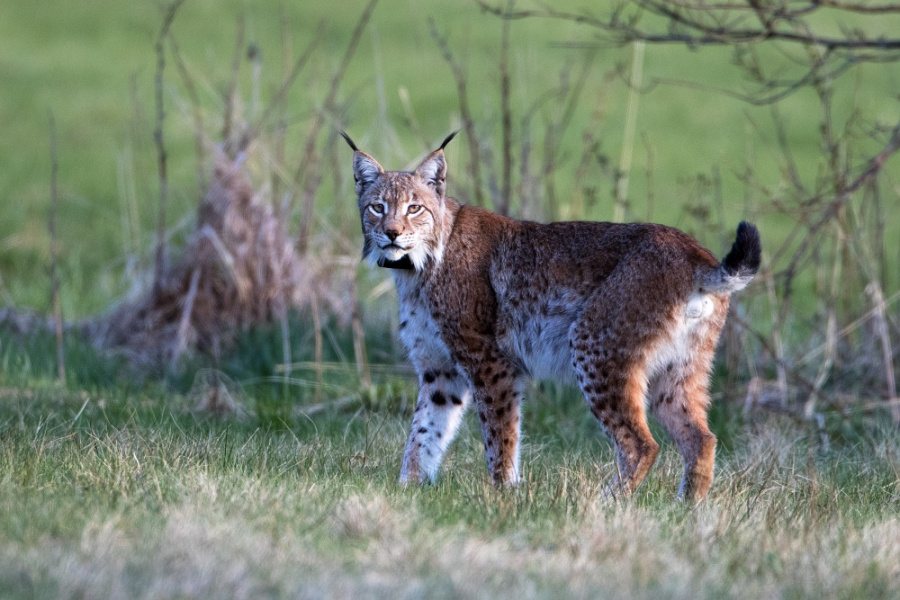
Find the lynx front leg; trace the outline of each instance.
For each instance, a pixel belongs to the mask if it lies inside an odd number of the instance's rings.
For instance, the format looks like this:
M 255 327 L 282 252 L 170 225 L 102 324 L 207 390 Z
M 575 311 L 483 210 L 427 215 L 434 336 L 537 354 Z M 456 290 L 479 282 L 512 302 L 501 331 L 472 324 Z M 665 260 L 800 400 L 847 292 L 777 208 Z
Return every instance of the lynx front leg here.
M 404 484 L 412 482 L 419 483 L 435 480 L 439 468 L 448 447 L 456 435 L 463 415 L 470 401 L 471 393 L 464 378 L 455 367 L 446 365 L 441 368 L 423 369 L 420 375 L 420 388 L 410 433 L 403 459 L 400 477 L 400 482 Z
M 510 362 L 491 352 L 476 368 L 472 378 L 475 391 L 475 403 L 478 413 L 488 466 L 494 485 L 514 485 L 519 482 L 520 474 L 519 468 L 520 456 L 519 440 L 520 434 L 520 412 L 522 392 L 521 378 L 517 370 Z

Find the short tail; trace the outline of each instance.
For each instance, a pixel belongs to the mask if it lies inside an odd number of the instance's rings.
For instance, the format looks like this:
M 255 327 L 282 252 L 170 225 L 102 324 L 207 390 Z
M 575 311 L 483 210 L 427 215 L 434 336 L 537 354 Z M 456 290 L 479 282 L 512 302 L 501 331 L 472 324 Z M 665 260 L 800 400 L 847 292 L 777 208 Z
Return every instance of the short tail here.
M 721 262 L 719 268 L 712 272 L 705 274 L 700 284 L 704 291 L 719 293 L 730 293 L 742 289 L 748 285 L 760 267 L 761 259 L 761 242 L 759 232 L 756 226 L 743 220 L 738 226 L 735 240 L 730 250 Z

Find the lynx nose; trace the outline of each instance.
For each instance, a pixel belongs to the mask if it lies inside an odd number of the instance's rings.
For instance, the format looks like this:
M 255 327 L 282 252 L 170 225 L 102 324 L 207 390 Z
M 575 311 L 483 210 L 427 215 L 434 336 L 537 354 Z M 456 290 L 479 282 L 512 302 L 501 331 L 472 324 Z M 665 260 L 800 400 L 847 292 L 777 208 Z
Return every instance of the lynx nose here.
M 386 236 L 392 241 L 392 242 L 396 240 L 396 239 L 400 234 L 400 232 L 394 229 L 389 229 L 385 231 Z

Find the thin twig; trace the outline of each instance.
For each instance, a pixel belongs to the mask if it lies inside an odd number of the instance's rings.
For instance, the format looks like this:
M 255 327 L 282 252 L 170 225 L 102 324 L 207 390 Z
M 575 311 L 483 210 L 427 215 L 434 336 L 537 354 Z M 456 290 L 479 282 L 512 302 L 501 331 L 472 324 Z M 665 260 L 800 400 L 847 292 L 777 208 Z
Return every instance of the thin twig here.
M 199 197 L 201 201 L 207 187 L 205 176 L 206 171 L 205 162 L 205 149 L 203 139 L 204 124 L 199 97 L 193 78 L 190 74 L 182 57 L 176 39 L 172 35 L 169 39 L 173 58 L 191 103 L 194 126 L 194 139 L 196 163 L 196 175 Z
M 316 375 L 315 398 L 317 402 L 320 401 L 324 380 L 324 369 L 322 324 L 318 296 L 314 293 L 311 297 L 311 305 L 313 321 L 314 345 L 314 368 Z
M 817 238 L 817 235 L 821 228 L 837 215 L 841 208 L 852 196 L 859 189 L 874 178 L 882 169 L 889 158 L 900 149 L 900 121 L 892 130 L 890 138 L 881 152 L 869 160 L 865 168 L 853 181 L 846 185 L 825 208 L 814 222 L 808 226 L 806 235 L 794 253 L 789 264 L 781 273 L 785 278 L 785 293 L 790 293 L 791 282 L 798 269 L 799 262 L 804 259 L 810 247 Z M 812 203 L 819 198 L 812 198 L 807 202 Z
M 237 144 L 233 143 L 231 139 L 232 135 L 232 126 L 234 118 L 234 108 L 237 92 L 237 85 L 240 68 L 240 61 L 244 44 L 245 26 L 245 19 L 243 13 L 238 19 L 238 25 L 231 70 L 231 77 L 228 90 L 225 99 L 225 108 L 223 120 L 222 140 L 226 153 L 230 158 L 234 158 L 238 150 Z
M 369 0 L 353 31 L 347 48 L 339 66 L 333 77 L 328 93 L 322 107 L 318 112 L 307 135 L 304 152 L 294 179 L 295 182 L 305 181 L 302 213 L 297 241 L 297 249 L 302 255 L 308 247 L 312 230 L 315 194 L 321 180 L 319 165 L 319 157 L 316 151 L 319 133 L 326 118 L 334 113 L 335 103 L 339 87 L 348 66 L 357 48 L 363 32 L 370 19 L 378 0 Z M 291 194 L 289 210 L 283 214 L 292 213 L 294 195 Z
M 178 9 L 183 4 L 184 0 L 175 0 L 167 6 L 156 44 L 157 66 L 155 77 L 156 123 L 154 138 L 157 151 L 159 183 L 159 200 L 156 238 L 156 251 L 154 277 L 154 291 L 157 295 L 161 289 L 165 265 L 165 236 L 166 208 L 168 192 L 167 155 L 164 139 L 164 131 L 163 127 L 165 119 L 163 87 L 163 78 L 165 66 L 165 42 Z
M 447 39 L 439 34 L 433 18 L 429 18 L 429 26 L 432 37 L 437 44 L 445 61 L 449 67 L 456 83 L 459 109 L 469 148 L 469 171 L 471 172 L 473 181 L 472 186 L 476 206 L 484 206 L 481 177 L 481 158 L 473 120 L 468 100 L 467 81 L 465 73 L 461 66 L 455 59 L 450 49 Z
M 320 42 L 324 31 L 324 23 L 320 22 L 315 35 L 302 54 L 295 62 L 291 70 L 284 78 L 278 91 L 265 108 L 262 115 L 259 120 L 256 130 L 260 129 L 271 117 L 274 112 L 283 108 L 286 97 L 288 92 L 307 63 Z
M 509 46 L 510 20 L 504 20 L 502 27 L 500 58 L 501 123 L 502 139 L 502 176 L 500 201 L 494 210 L 502 215 L 509 215 L 511 195 L 512 160 L 511 138 L 512 121 L 510 103 L 510 78 L 508 61 L 509 57 Z M 514 0 L 507 0 L 507 13 L 513 10 Z

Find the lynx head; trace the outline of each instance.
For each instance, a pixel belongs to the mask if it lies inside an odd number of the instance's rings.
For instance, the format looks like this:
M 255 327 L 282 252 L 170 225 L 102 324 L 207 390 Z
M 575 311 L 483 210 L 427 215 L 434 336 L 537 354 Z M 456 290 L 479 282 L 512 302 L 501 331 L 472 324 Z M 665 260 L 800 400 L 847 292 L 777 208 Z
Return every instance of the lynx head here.
M 397 268 L 413 268 L 420 272 L 430 261 L 439 262 L 442 256 L 444 240 L 442 234 L 444 229 L 446 164 L 443 149 L 456 133 L 449 135 L 437 150 L 428 155 L 414 171 L 385 171 L 375 159 L 358 149 L 352 140 L 342 131 L 343 136 L 354 151 L 353 168 L 363 233 L 365 237 L 363 257 L 380 266 L 391 266 Z

